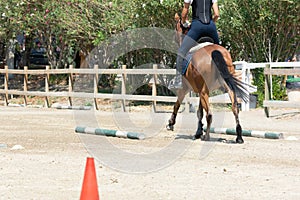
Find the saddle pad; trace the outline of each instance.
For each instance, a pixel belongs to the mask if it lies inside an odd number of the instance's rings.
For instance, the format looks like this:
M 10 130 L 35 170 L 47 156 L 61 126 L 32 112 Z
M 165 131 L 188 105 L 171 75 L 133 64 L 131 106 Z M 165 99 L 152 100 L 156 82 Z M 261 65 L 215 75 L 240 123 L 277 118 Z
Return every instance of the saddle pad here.
M 188 51 L 191 53 L 192 53 L 206 46 L 214 44 L 210 42 L 203 42 L 205 43 L 200 43 L 197 45 L 193 47 Z
M 183 76 L 185 74 L 189 64 L 190 63 L 194 52 L 195 52 L 201 48 L 205 47 L 206 46 L 214 44 L 209 42 L 203 42 L 205 43 L 201 43 L 197 45 L 196 46 L 191 48 L 189 52 L 183 62 L 182 71 Z
M 191 61 L 193 54 L 192 53 L 188 53 L 186 57 L 183 61 L 182 66 L 183 64 L 182 69 L 182 75 L 184 75 L 185 74 L 190 62 L 191 62 Z

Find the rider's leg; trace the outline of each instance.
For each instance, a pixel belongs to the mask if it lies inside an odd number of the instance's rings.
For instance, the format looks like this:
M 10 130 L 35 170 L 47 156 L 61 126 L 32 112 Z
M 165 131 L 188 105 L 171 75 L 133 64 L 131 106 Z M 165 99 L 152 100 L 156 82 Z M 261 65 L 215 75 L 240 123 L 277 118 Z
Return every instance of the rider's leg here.
M 213 39 L 215 44 L 219 44 L 219 38 L 217 30 L 215 23 L 211 20 L 209 24 L 207 24 L 209 25 L 205 27 L 208 37 L 209 36 Z
M 170 84 L 170 88 L 175 88 L 179 89 L 182 88 L 182 64 L 185 57 L 188 52 L 193 46 L 197 45 L 197 39 L 199 39 L 199 32 L 194 30 L 197 30 L 198 23 L 196 22 L 198 21 L 197 19 L 195 23 L 193 20 L 191 27 L 191 28 L 188 33 L 184 38 L 182 43 L 179 49 L 178 50 L 176 62 L 176 76 L 175 81 L 171 86 Z

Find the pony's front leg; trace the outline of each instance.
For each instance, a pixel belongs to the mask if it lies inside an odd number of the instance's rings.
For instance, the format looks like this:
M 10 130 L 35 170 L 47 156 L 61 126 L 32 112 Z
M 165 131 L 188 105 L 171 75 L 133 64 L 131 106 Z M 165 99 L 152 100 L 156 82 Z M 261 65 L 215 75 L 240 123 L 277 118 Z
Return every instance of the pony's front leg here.
M 210 113 L 208 113 L 206 117 L 207 123 L 206 133 L 203 139 L 206 141 L 209 141 L 210 139 L 210 129 L 212 121 L 212 114 Z
M 202 140 L 209 141 L 210 139 L 210 129 L 212 121 L 212 116 L 209 105 L 209 92 L 208 88 L 206 88 L 202 91 L 201 96 L 201 104 L 203 108 L 206 112 L 206 116 L 207 126 L 205 135 L 201 137 Z
M 168 122 L 167 127 L 166 125 L 167 130 L 171 130 L 172 131 L 174 130 L 174 126 L 176 122 L 176 119 L 179 108 L 181 103 L 180 104 L 179 100 L 177 100 L 173 108 L 173 111 L 171 117 Z
M 172 131 L 174 130 L 174 126 L 176 122 L 176 119 L 179 108 L 185 96 L 188 91 L 187 89 L 182 89 L 178 91 L 178 97 L 176 102 L 173 108 L 173 111 L 171 117 L 168 122 L 167 127 L 166 125 L 167 130 L 172 130 Z

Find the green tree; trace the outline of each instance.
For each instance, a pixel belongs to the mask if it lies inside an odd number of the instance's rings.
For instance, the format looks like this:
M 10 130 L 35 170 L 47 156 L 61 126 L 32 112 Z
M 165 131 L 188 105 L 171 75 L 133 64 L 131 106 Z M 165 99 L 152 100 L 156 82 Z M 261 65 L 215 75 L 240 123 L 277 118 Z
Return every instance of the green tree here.
M 113 51 L 117 48 L 119 53 L 128 52 L 124 54 L 116 55 L 115 52 L 111 53 L 109 49 L 102 49 L 103 55 L 106 55 L 105 61 L 110 61 L 105 66 L 100 61 L 99 66 L 104 66 L 114 67 L 118 67 L 121 63 L 127 65 L 127 68 L 146 67 L 152 67 L 150 63 L 162 63 L 161 67 L 174 67 L 175 57 L 174 53 L 171 53 L 164 50 L 151 48 L 142 48 L 131 51 L 127 50 L 134 46 L 136 41 L 145 42 L 145 47 L 147 42 L 151 41 L 152 38 L 157 36 L 146 33 L 142 30 L 144 28 L 155 27 L 166 28 L 174 30 L 174 17 L 175 13 L 181 10 L 183 2 L 176 0 L 156 0 L 147 2 L 134 0 L 130 1 L 126 0 L 114 0 L 110 5 L 110 9 L 105 14 L 104 20 L 106 25 L 106 39 L 111 38 L 114 42 L 122 44 L 122 47 L 118 46 L 110 50 Z M 128 75 L 130 85 L 135 85 L 148 82 L 152 76 L 142 75 L 131 77 L 133 76 Z M 105 47 L 101 39 L 98 44 L 102 47 Z M 118 38 L 118 34 L 122 34 L 122 38 Z M 124 38 L 128 38 L 123 41 L 118 41 Z M 107 81 L 110 78 L 104 77 Z M 112 62 L 111 57 L 115 59 Z
M 95 0 L 86 1 L 84 0 L 75 0 L 71 1 L 63 0 L 62 1 L 58 0 L 26 0 L 28 1 L 9 0 L 9 1 L 0 1 L 1 25 L 1 30 L 0 35 L 4 41 L 12 38 L 24 31 L 26 34 L 27 55 L 32 47 L 34 39 L 38 38 L 47 50 L 47 54 L 51 67 L 64 67 L 65 65 L 72 64 L 74 57 L 79 49 L 83 50 L 86 53 L 90 51 L 97 40 L 102 39 L 101 36 L 106 34 L 102 31 L 105 29 L 101 20 L 108 6 L 109 5 Z
M 252 62 L 271 62 L 284 61 L 296 51 L 299 50 L 300 44 L 299 40 L 300 38 L 300 17 L 299 13 L 300 5 L 298 0 L 261 0 L 257 1 L 239 0 L 220 0 L 219 2 L 221 14 L 221 18 L 218 23 L 218 26 L 221 32 L 222 45 L 227 46 L 235 59 L 240 59 Z
M 235 60 L 244 60 L 248 62 L 271 62 L 284 61 L 290 56 L 300 49 L 300 18 L 299 11 L 300 7 L 299 0 L 261 0 L 257 1 L 239 0 L 219 0 L 218 2 L 220 7 L 221 17 L 218 23 L 218 28 L 220 29 L 222 45 L 227 47 Z M 254 72 L 254 83 L 258 88 L 259 101 L 261 105 L 264 98 L 264 80 L 263 69 L 256 69 Z M 274 99 L 284 99 L 286 91 L 284 87 L 282 87 L 282 77 L 273 77 L 273 83 Z

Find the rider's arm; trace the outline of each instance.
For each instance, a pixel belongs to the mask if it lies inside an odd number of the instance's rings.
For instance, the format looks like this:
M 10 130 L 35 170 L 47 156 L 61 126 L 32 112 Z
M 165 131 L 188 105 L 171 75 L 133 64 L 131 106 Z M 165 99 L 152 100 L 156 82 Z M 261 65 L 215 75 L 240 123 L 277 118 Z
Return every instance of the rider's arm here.
M 190 3 L 184 3 L 184 6 L 181 14 L 182 20 L 182 24 L 184 24 L 188 19 L 188 15 Z
M 213 21 L 216 22 L 220 16 L 217 2 L 214 2 L 212 6 L 213 12 L 214 13 L 213 16 Z

